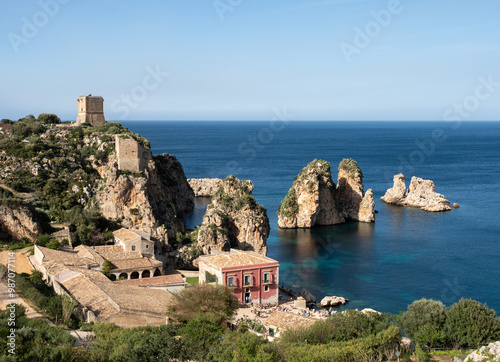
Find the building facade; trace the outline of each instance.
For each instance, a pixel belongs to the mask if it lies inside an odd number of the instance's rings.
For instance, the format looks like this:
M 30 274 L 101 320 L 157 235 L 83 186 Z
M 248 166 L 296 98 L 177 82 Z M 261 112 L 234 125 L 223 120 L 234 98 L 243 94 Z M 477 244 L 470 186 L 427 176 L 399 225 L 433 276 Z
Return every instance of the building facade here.
M 271 303 L 277 303 L 279 295 L 279 262 L 275 260 L 251 251 L 246 251 L 231 249 L 231 252 L 221 252 L 213 255 L 209 255 L 200 257 L 199 268 L 199 283 L 215 283 L 233 288 L 233 294 L 238 299 L 239 303 L 244 304 L 252 303 L 256 304 Z

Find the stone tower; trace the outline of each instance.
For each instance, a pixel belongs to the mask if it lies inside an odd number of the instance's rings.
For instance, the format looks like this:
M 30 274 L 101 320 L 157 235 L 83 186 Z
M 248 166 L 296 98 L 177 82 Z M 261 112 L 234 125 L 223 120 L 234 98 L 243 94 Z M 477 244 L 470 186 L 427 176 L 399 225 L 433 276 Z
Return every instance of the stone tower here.
M 77 99 L 78 105 L 78 114 L 76 122 L 76 125 L 85 124 L 95 125 L 104 124 L 105 120 L 103 110 L 103 97 L 95 96 L 90 95 L 80 97 Z

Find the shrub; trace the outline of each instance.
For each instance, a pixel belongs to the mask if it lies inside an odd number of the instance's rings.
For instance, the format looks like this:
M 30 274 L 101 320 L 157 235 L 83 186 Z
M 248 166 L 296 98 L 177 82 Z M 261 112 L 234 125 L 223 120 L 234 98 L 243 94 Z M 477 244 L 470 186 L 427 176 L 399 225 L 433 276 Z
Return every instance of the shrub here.
M 444 329 L 448 337 L 453 344 L 454 348 L 465 347 L 476 347 L 480 344 L 488 343 L 500 339 L 500 319 L 496 317 L 496 312 L 485 305 L 470 299 L 462 299 L 448 308 Z
M 282 201 L 280 205 L 278 210 L 278 214 L 283 216 L 286 217 L 291 217 L 297 215 L 299 211 L 299 206 L 296 199 L 296 193 L 294 187 L 292 186 L 285 197 Z
M 338 169 L 340 170 L 338 171 L 343 170 L 347 172 L 349 177 L 352 178 L 358 173 L 362 181 L 363 179 L 363 174 L 361 170 L 356 161 L 350 158 L 348 159 L 343 159 L 340 163 Z
M 39 115 L 37 121 L 43 124 L 57 124 L 61 122 L 60 118 L 55 114 L 53 114 L 43 113 Z
M 402 313 L 398 320 L 399 323 L 403 328 L 406 333 L 417 341 L 425 345 L 429 348 L 438 344 L 443 344 L 445 340 L 445 334 L 443 328 L 446 317 L 446 312 L 444 304 L 439 301 L 424 298 L 416 301 L 409 305 L 406 312 Z

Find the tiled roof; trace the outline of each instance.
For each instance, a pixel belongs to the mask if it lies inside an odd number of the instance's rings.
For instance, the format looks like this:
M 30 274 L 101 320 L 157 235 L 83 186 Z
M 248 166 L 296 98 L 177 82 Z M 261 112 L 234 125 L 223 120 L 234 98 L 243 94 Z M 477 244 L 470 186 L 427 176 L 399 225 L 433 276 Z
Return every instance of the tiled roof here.
M 278 263 L 276 260 L 267 257 L 252 251 L 244 251 L 233 249 L 228 253 L 221 253 L 212 255 L 202 256 L 200 257 L 200 261 L 204 261 L 209 264 L 211 264 L 221 269 L 223 268 L 238 267 L 250 266 L 263 264 Z
M 277 328 L 281 330 L 287 330 L 294 329 L 305 328 L 310 326 L 316 322 L 316 320 L 296 314 L 292 312 L 286 312 L 276 311 L 267 318 L 261 321 L 267 326 Z
M 61 264 L 69 266 L 94 266 L 98 264 L 95 260 L 85 257 L 80 257 L 77 252 L 72 251 L 56 250 L 49 249 L 44 247 L 38 246 L 39 250 L 45 255 L 43 260 L 44 264 L 50 261 L 56 261 Z
M 180 273 L 175 274 L 165 275 L 148 278 L 132 279 L 117 281 L 114 282 L 117 284 L 127 285 L 144 286 L 148 287 L 153 286 L 166 286 L 176 284 L 185 284 L 185 283 Z
M 146 269 L 159 268 L 164 264 L 160 261 L 156 260 L 145 257 L 133 259 L 123 259 L 115 260 L 107 259 L 116 267 L 111 270 L 117 269 L 125 271 L 128 270 L 142 270 Z
M 113 232 L 113 235 L 117 238 L 118 238 L 123 242 L 128 242 L 135 239 L 140 238 L 142 236 L 128 229 L 122 228 L 118 230 Z

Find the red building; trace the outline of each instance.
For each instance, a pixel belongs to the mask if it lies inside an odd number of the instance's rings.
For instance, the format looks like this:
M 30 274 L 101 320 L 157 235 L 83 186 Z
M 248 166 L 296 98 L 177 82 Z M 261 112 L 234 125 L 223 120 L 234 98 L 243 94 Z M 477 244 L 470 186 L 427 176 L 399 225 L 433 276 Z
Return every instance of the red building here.
M 222 252 L 215 254 L 200 257 L 199 268 L 199 283 L 215 283 L 234 288 L 234 296 L 238 299 L 240 303 L 278 303 L 279 287 L 279 262 L 277 261 L 252 251 L 244 251 L 232 249 L 230 252 Z

